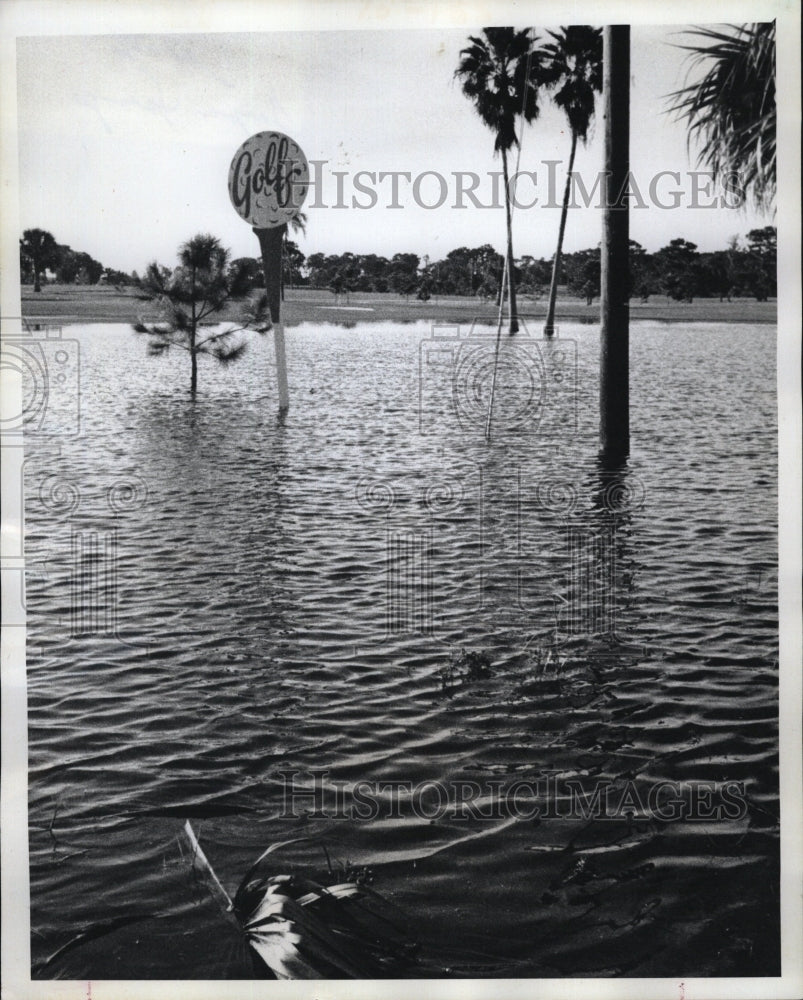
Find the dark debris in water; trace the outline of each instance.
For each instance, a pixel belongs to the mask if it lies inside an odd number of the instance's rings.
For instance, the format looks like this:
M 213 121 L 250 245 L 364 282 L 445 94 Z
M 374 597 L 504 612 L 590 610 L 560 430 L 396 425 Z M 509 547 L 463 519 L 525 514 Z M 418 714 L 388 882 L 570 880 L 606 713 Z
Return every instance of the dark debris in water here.
M 449 693 L 465 684 L 484 680 L 490 677 L 492 664 L 491 655 L 487 651 L 468 650 L 462 648 L 457 652 L 450 653 L 449 661 L 439 672 L 441 680 L 442 690 Z

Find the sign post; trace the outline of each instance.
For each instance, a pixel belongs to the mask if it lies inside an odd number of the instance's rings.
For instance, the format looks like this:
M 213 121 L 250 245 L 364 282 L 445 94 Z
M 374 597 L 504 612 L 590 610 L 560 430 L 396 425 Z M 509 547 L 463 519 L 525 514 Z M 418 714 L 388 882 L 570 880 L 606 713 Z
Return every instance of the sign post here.
M 282 249 L 288 223 L 297 216 L 307 193 L 309 178 L 308 163 L 298 144 L 286 135 L 276 132 L 260 132 L 246 140 L 236 152 L 230 166 L 228 183 L 230 199 L 237 213 L 251 225 L 259 241 L 269 310 L 273 327 L 280 416 L 290 408 L 283 323 L 281 317 L 281 291 Z

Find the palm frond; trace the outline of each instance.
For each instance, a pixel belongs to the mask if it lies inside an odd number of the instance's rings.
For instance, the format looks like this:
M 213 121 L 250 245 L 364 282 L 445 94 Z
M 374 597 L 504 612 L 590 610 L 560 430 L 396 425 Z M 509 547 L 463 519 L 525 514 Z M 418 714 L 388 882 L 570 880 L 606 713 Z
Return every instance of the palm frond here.
M 244 326 L 261 334 L 269 332 L 273 327 L 267 293 L 263 290 L 251 299 L 243 309 L 243 322 Z
M 248 345 L 245 340 L 233 345 L 228 345 L 224 343 L 216 345 L 210 352 L 218 362 L 225 366 L 231 364 L 237 360 L 246 352 Z
M 399 973 L 414 959 L 417 947 L 390 904 L 366 886 L 351 882 L 325 887 L 309 880 L 288 876 L 273 876 L 260 886 L 256 905 L 251 912 L 242 914 L 244 929 L 251 945 L 280 979 L 339 978 L 387 978 Z
M 676 46 L 688 53 L 689 65 L 684 86 L 668 96 L 668 111 L 687 123 L 689 149 L 698 146 L 697 165 L 707 167 L 717 181 L 732 173 L 738 175 L 741 188 L 760 210 L 766 210 L 774 200 L 776 192 L 775 22 L 728 26 L 727 32 L 700 26 L 688 32 L 695 42 Z M 691 76 L 700 71 L 703 75 L 694 81 Z
M 594 116 L 596 95 L 602 91 L 602 29 L 587 25 L 574 25 L 561 28 L 559 32 L 547 32 L 553 41 L 543 46 L 545 55 L 543 77 L 545 85 L 553 90 L 552 101 L 564 111 L 573 134 L 584 143 L 587 139 L 589 128 Z
M 294 232 L 305 234 L 306 232 L 306 225 L 308 220 L 306 215 L 303 211 L 299 211 L 289 222 L 289 228 Z
M 481 36 L 469 36 L 470 45 L 460 51 L 460 61 L 454 76 L 460 81 L 463 92 L 473 103 L 480 118 L 495 135 L 495 152 L 509 149 L 520 141 L 515 126 L 518 115 L 526 122 L 535 121 L 539 112 L 538 99 L 541 51 L 536 44 L 537 38 L 529 29 L 519 30 L 509 27 L 486 27 Z

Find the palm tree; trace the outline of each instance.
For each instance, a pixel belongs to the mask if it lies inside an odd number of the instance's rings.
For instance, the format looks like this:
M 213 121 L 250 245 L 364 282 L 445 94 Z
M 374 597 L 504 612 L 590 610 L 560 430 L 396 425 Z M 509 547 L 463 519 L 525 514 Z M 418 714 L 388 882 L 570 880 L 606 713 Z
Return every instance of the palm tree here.
M 563 200 L 556 251 L 553 266 L 544 333 L 548 336 L 553 336 L 556 297 L 572 174 L 578 139 L 585 144 L 595 109 L 595 95 L 602 90 L 602 29 L 586 25 L 561 27 L 558 33 L 548 32 L 554 41 L 543 47 L 546 54 L 545 76 L 547 85 L 556 89 L 552 99 L 556 105 L 564 111 L 571 131 L 571 147 Z
M 528 123 L 538 117 L 538 93 L 541 51 L 535 47 L 536 38 L 529 29 L 517 30 L 511 27 L 489 27 L 483 29 L 481 36 L 469 36 L 470 45 L 460 52 L 461 59 L 454 76 L 460 80 L 463 92 L 473 102 L 482 122 L 495 133 L 494 152 L 502 155 L 507 231 L 507 263 L 509 284 L 510 320 L 509 333 L 514 334 L 518 329 L 513 265 L 512 228 L 507 152 L 520 141 L 515 129 L 517 115 Z
M 740 192 L 750 197 L 756 208 L 765 212 L 773 204 L 776 190 L 775 22 L 723 26 L 725 30 L 697 28 L 686 33 L 702 41 L 679 47 L 689 52 L 690 70 L 705 68 L 704 76 L 669 95 L 670 111 L 688 123 L 690 144 L 696 139 L 700 147 L 697 163 L 709 167 L 715 180 L 734 180 L 727 175 L 738 175 Z
M 20 256 L 29 263 L 34 277 L 34 292 L 41 293 L 40 273 L 46 268 L 56 263 L 58 259 L 59 246 L 53 235 L 50 232 L 36 228 L 25 230 L 20 241 Z
M 284 301 L 285 297 L 285 272 L 287 267 L 289 254 L 289 230 L 302 235 L 306 235 L 306 225 L 308 220 L 306 215 L 303 211 L 299 211 L 294 217 L 290 219 L 289 224 L 285 225 L 282 237 L 282 257 L 281 280 L 281 300 Z

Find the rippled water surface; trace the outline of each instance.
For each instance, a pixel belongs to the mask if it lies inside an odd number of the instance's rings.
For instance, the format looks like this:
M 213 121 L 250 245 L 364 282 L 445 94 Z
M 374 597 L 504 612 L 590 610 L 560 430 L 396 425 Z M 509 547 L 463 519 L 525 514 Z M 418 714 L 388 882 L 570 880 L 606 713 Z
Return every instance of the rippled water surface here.
M 124 326 L 65 327 L 79 350 L 83 436 L 28 439 L 25 475 L 28 641 L 32 973 L 35 978 L 247 978 L 255 974 L 244 946 L 195 879 L 175 837 L 190 816 L 220 879 L 231 890 L 268 843 L 319 834 L 277 853 L 279 869 L 326 873 L 325 845 L 334 868 L 373 876 L 373 887 L 406 910 L 435 967 L 458 974 L 543 977 L 779 974 L 775 329 L 771 326 L 636 324 L 631 331 L 633 451 L 626 471 L 606 472 L 596 463 L 598 328 L 564 327 L 557 342 L 504 339 L 491 443 L 482 436 L 492 353 L 480 334 L 458 346 L 448 329 L 362 324 L 352 328 L 307 324 L 287 331 L 292 406 L 284 426 L 276 421 L 271 343 L 256 339 L 246 359 L 227 369 L 201 365 L 199 399 L 189 402 L 187 357 L 147 358 L 144 343 Z M 81 931 L 106 929 L 51 958 Z

